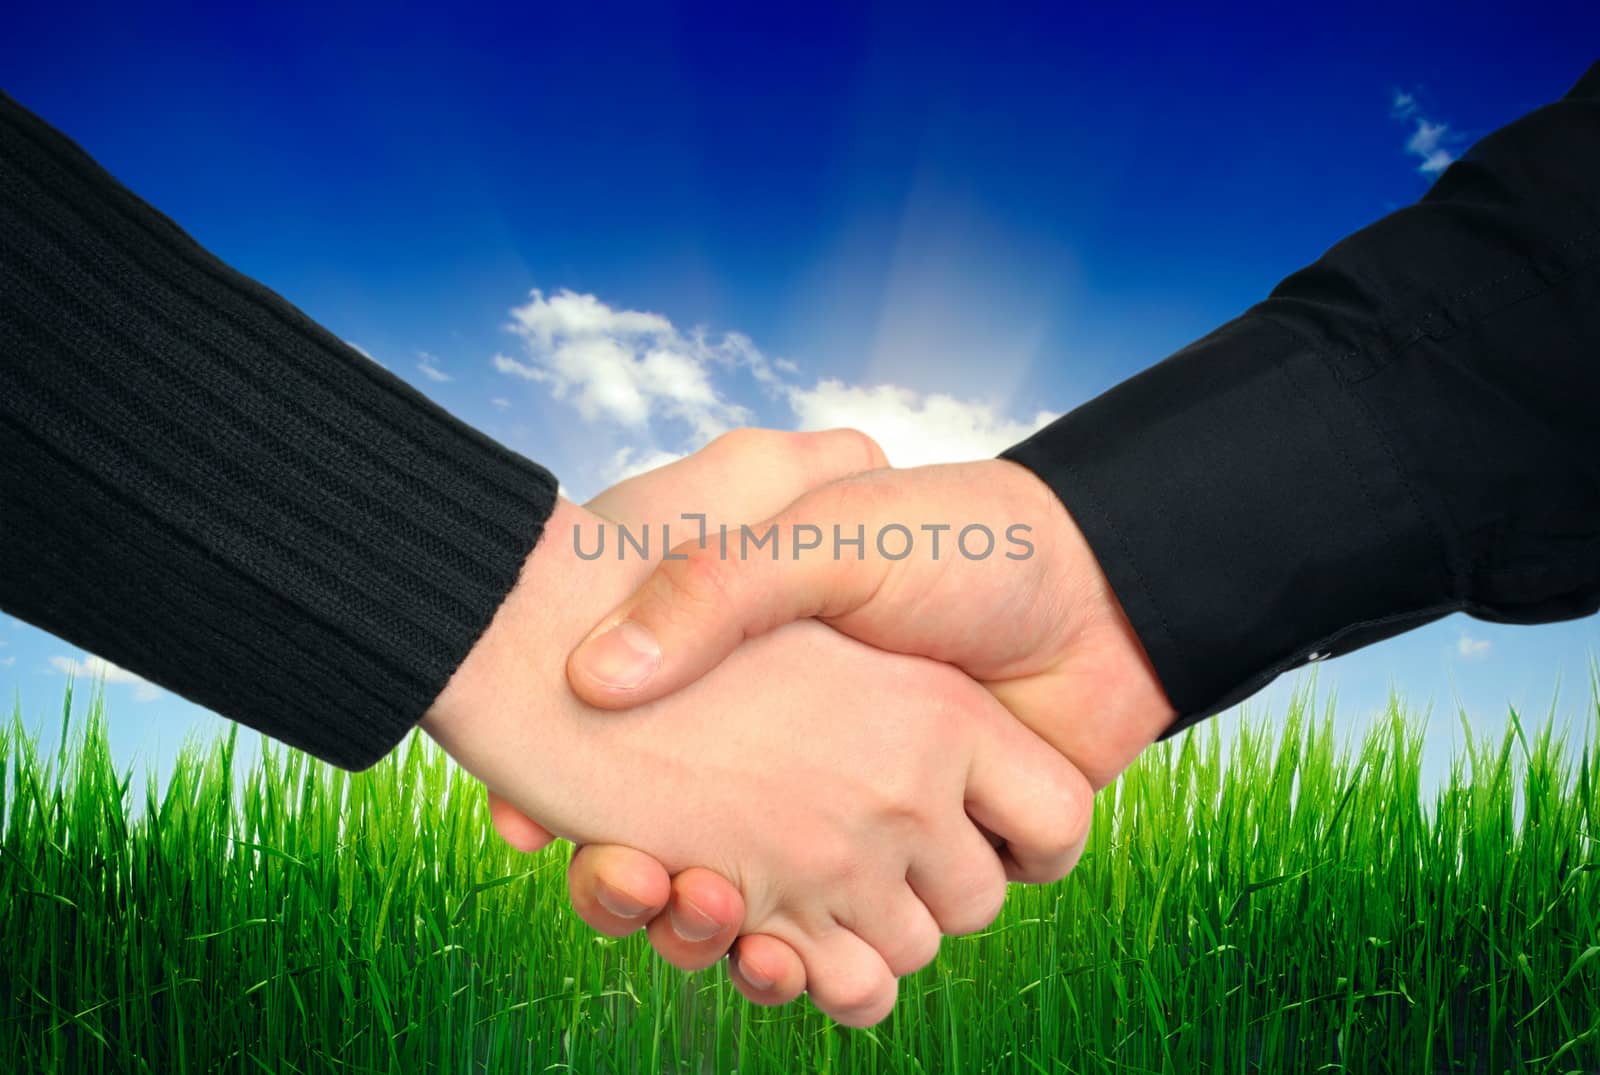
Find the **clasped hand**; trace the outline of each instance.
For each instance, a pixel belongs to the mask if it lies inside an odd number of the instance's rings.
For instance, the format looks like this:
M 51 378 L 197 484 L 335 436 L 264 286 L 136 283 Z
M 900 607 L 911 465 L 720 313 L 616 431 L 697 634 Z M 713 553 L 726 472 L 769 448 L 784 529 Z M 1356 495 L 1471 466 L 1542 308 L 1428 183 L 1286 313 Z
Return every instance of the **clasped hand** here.
M 426 718 L 423 726 L 490 789 L 494 823 L 511 844 L 530 851 L 558 834 L 580 845 L 569 872 L 574 907 L 590 925 L 613 936 L 647 926 L 660 954 L 685 969 L 709 965 L 738 941 L 729 974 L 753 1002 L 784 1003 L 805 989 L 823 1012 L 848 1025 L 871 1025 L 892 1008 L 896 979 L 933 959 L 941 936 L 982 929 L 1000 910 L 1006 880 L 1051 882 L 1072 868 L 1087 836 L 1092 789 L 1108 781 L 1170 722 L 1173 712 L 1085 542 L 1052 492 L 1023 467 L 1002 461 L 891 471 L 871 440 L 849 430 L 807 435 L 741 430 L 687 459 L 613 487 L 583 509 L 562 501 L 512 593 Z M 863 527 L 981 524 L 999 535 L 1020 524 L 1033 555 L 974 559 L 950 548 L 889 559 L 868 544 L 860 556 L 726 556 L 714 542 L 688 541 L 655 565 L 615 553 L 588 561 L 575 554 L 574 527 L 591 536 L 604 520 L 656 531 L 702 509 L 710 529 L 767 518 L 783 550 L 796 548 L 797 533 Z

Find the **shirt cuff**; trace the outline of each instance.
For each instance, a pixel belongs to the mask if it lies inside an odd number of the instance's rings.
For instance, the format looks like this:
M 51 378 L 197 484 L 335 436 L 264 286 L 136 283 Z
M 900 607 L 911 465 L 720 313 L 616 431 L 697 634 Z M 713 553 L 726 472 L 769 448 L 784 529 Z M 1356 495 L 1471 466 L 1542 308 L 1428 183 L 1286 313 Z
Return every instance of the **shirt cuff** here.
M 1090 544 L 1179 715 L 1168 735 L 1238 703 L 1290 668 L 1348 651 L 1438 618 L 1457 608 L 1440 539 L 1369 414 L 1312 344 L 1277 322 L 1252 312 L 1063 417 L 1002 455 L 1031 469 L 1057 493 Z

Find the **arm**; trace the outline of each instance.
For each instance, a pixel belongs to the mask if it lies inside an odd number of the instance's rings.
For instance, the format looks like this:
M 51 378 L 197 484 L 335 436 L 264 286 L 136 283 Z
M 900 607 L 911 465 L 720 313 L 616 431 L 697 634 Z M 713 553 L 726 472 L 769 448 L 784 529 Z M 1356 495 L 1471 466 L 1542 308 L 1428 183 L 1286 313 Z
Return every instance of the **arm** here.
M 0 536 L 7 562 L 0 574 L 0 607 L 218 712 L 349 768 L 366 766 L 385 754 L 418 720 L 483 632 L 537 541 L 556 498 L 552 475 L 473 431 L 315 324 L 278 296 L 219 262 L 50 127 L 0 94 Z
M 1094 548 L 1178 713 L 1173 732 L 1239 701 L 1314 655 L 1339 655 L 1457 611 L 1500 622 L 1535 623 L 1588 615 L 1600 607 L 1600 233 L 1600 68 L 1597 64 L 1565 98 L 1484 138 L 1445 173 L 1423 199 L 1344 240 L 1239 319 L 1073 412 L 1005 454 L 1033 470 L 1061 497 Z

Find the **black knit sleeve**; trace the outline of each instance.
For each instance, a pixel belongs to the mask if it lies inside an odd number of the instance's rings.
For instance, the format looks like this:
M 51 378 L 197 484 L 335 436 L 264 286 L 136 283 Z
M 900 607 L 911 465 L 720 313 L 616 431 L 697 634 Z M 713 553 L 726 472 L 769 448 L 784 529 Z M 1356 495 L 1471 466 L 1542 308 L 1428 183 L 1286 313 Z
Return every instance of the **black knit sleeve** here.
M 70 141 L 0 93 L 0 607 L 217 712 L 348 768 L 367 766 L 397 744 L 442 689 L 513 585 L 556 500 L 553 476 L 460 423 L 264 287 L 234 272 L 116 181 Z
M 1289 668 L 1357 648 L 1457 611 L 1500 622 L 1529 623 L 1580 617 L 1600 609 L 1600 65 L 1566 97 L 1485 138 L 1447 171 L 1422 200 L 1343 241 L 1241 318 L 1073 412 L 1006 453 L 1051 484 L 1088 538 L 1178 714 L 1173 731 L 1237 703 Z

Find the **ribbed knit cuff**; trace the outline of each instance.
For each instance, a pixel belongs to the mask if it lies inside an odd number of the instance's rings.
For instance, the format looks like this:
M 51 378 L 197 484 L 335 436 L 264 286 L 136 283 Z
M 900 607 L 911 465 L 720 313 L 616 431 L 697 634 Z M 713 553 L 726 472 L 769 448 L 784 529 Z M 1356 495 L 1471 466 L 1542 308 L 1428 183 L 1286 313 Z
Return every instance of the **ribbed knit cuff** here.
M 116 181 L 71 142 L 0 93 L 0 579 L 0 604 L 8 611 L 199 703 L 344 767 L 364 767 L 392 749 L 433 701 L 508 594 L 555 503 L 552 475 L 477 433 L 330 334 L 271 291 L 228 268 Z

